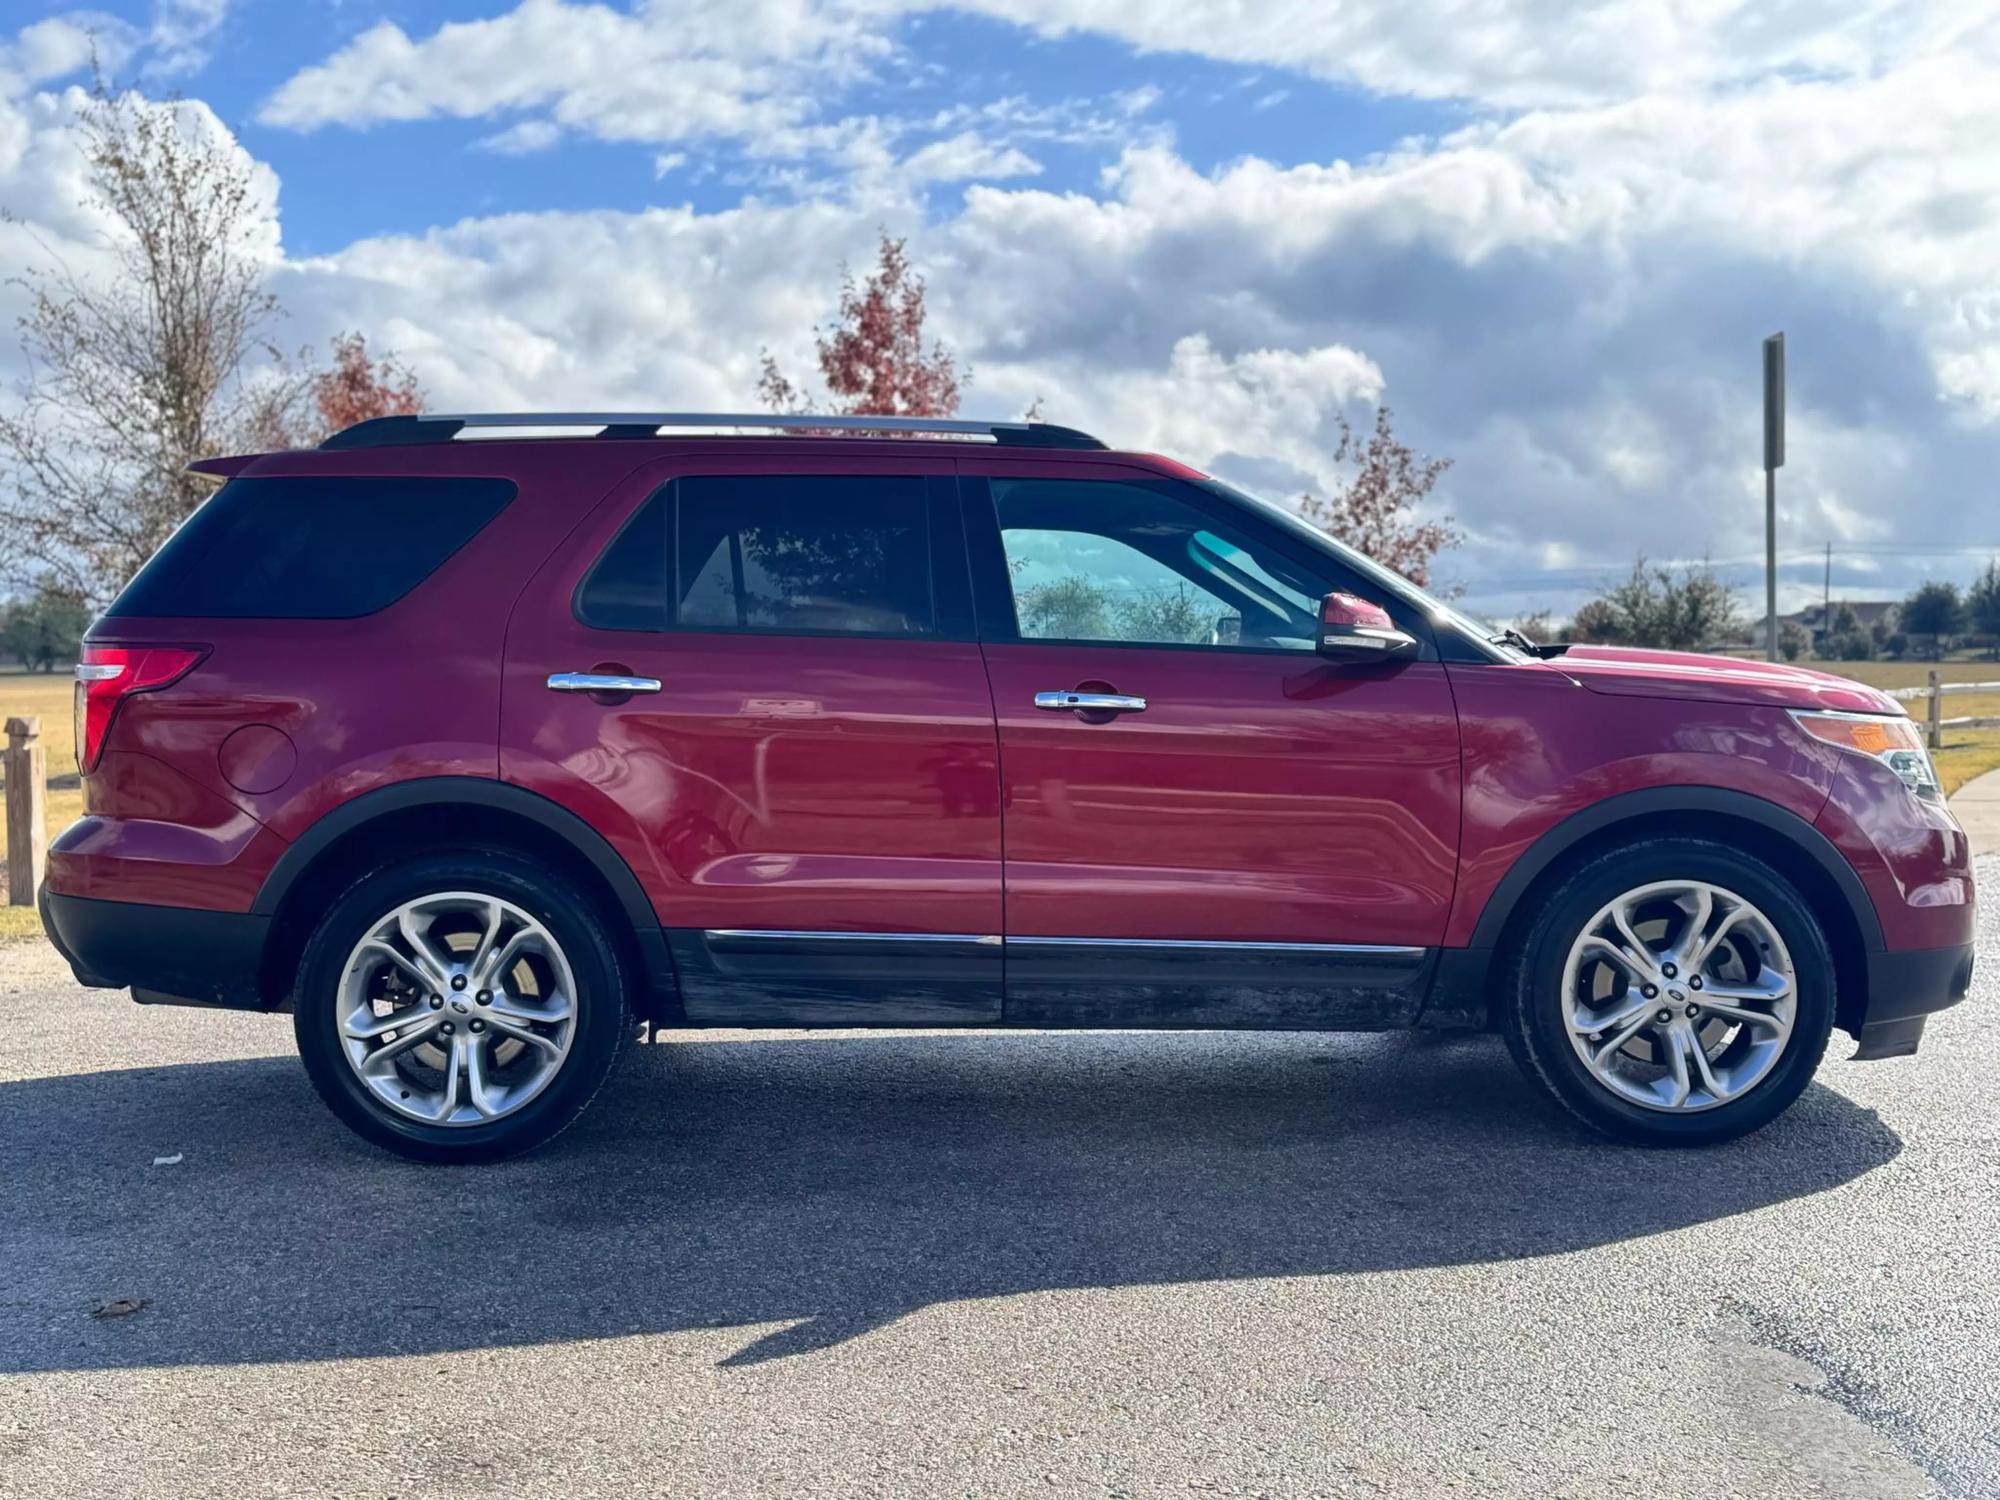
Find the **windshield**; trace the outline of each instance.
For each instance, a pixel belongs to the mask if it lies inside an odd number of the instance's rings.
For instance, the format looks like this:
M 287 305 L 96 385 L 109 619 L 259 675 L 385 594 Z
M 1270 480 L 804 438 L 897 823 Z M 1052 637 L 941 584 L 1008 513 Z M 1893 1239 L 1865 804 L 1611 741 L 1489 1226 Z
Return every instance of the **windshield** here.
M 1503 638 L 1498 627 L 1457 608 L 1316 527 L 1278 503 L 1242 491 L 1210 477 L 1203 482 L 1215 492 L 1235 500 L 1253 505 L 1280 525 L 1322 547 L 1331 547 L 1350 568 L 1425 612 L 1434 624 L 1447 625 L 1472 639 L 1512 654 L 1519 650 Z

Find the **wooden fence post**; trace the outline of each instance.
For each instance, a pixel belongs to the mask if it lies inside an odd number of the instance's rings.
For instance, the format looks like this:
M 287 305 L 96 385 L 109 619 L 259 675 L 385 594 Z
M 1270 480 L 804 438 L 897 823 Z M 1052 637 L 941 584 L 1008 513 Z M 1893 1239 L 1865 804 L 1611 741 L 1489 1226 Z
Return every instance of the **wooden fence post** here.
M 1927 718 L 1927 743 L 1929 748 L 1934 751 L 1942 748 L 1941 711 L 1941 699 L 1939 673 L 1934 667 L 1928 671 L 1929 692 Z
M 10 905 L 33 905 L 45 871 L 47 843 L 46 790 L 46 749 L 40 740 L 40 716 L 13 717 L 6 721 L 7 747 L 5 753 L 7 863 Z

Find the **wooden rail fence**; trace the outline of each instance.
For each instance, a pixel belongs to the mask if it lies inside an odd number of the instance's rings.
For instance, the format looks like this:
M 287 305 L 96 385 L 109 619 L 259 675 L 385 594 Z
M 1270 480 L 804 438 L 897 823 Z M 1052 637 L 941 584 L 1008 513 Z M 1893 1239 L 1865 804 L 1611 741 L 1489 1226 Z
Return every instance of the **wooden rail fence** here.
M 1905 702 L 1923 700 L 1926 704 L 1925 718 L 1927 745 L 1934 750 L 1941 748 L 1943 732 L 1948 729 L 1960 729 L 2000 727 L 2000 716 L 1965 716 L 1946 718 L 1942 716 L 1943 699 L 1955 695 L 2000 695 L 2000 681 L 1969 683 L 1961 682 L 1941 683 L 1939 671 L 1929 670 L 1927 685 L 1889 691 L 1889 696 Z

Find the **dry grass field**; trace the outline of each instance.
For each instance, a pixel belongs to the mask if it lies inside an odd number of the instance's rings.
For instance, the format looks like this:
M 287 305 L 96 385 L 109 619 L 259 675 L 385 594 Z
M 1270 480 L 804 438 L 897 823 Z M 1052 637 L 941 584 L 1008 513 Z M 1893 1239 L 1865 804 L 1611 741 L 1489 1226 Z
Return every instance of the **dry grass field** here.
M 51 835 L 80 815 L 82 798 L 74 761 L 71 679 L 67 672 L 34 674 L 0 673 L 0 718 L 39 714 L 49 773 L 48 813 Z M 1948 793 L 1982 772 L 2000 767 L 2000 728 L 1974 731 L 1947 731 L 1944 747 L 1936 756 L 1939 772 Z M 1922 662 L 1813 663 L 1822 669 L 1888 689 L 1923 685 L 1933 664 Z M 2000 681 L 2000 662 L 1958 660 L 1935 664 L 1946 682 Z M 1947 697 L 1944 716 L 2000 716 L 2000 694 Z M 39 933 L 32 907 L 0 905 L 0 940 Z M 1923 703 L 1908 704 L 1916 718 L 1923 718 Z M 4 866 L 0 864 L 0 890 L 4 890 Z

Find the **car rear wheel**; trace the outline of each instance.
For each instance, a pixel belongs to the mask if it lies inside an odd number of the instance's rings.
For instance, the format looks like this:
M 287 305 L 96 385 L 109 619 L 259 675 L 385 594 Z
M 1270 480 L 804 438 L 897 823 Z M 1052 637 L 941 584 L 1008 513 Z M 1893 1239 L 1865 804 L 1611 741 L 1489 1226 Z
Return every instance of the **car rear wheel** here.
M 1655 838 L 1599 856 L 1570 873 L 1550 896 L 1522 944 L 1503 1031 L 1518 1063 L 1572 1113 L 1607 1134 L 1645 1144 L 1684 1145 L 1718 1142 L 1757 1129 L 1788 1107 L 1807 1086 L 1825 1051 L 1834 1013 L 1834 963 L 1819 924 L 1794 889 L 1775 871 L 1748 854 L 1703 840 Z
M 492 1161 L 540 1146 L 572 1122 L 601 1087 L 628 1028 L 624 973 L 596 911 L 551 871 L 509 850 L 467 849 L 414 857 L 372 870 L 336 899 L 306 946 L 294 1021 L 298 1044 L 313 1084 L 335 1113 L 362 1136 L 401 1155 L 432 1161 Z

